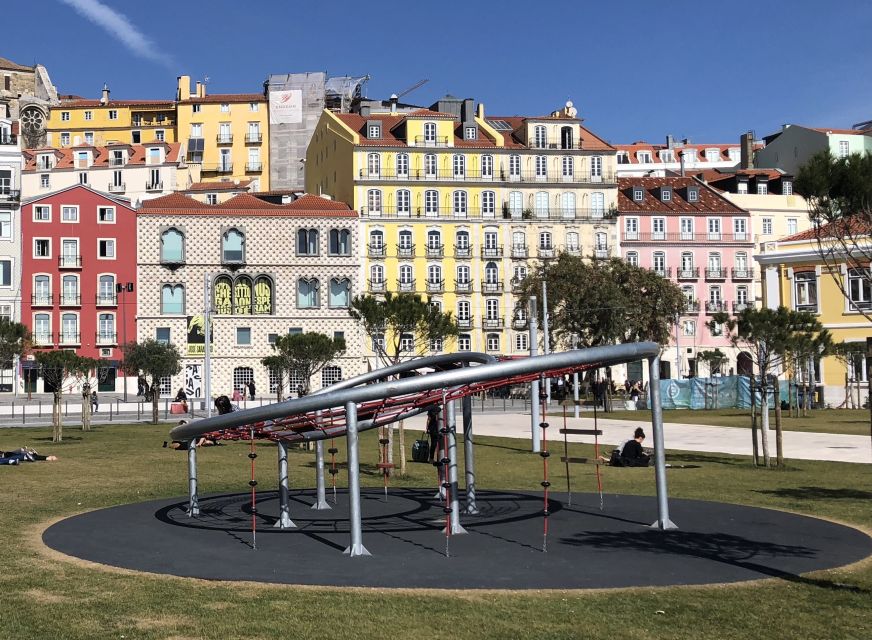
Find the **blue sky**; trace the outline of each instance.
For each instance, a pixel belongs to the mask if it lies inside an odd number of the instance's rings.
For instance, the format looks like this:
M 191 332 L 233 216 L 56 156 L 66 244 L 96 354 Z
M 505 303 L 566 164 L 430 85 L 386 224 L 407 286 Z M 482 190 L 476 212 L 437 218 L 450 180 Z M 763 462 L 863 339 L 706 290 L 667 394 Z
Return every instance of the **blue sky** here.
M 119 2 L 111 0 L 43 0 L 38 28 L 5 29 L 0 55 L 23 64 L 43 63 L 60 92 L 98 98 L 103 82 L 109 83 L 114 98 L 172 98 L 177 74 L 209 78 L 210 92 L 258 92 L 269 73 L 325 70 L 332 75 L 372 75 L 366 91 L 372 97 L 386 97 L 426 78 L 430 81 L 405 99 L 427 105 L 446 92 L 481 101 L 490 115 L 543 115 L 572 98 L 589 128 L 613 143 L 663 140 L 667 134 L 703 142 L 733 142 L 748 128 L 763 137 L 787 122 L 841 128 L 872 117 L 872 2 L 861 0 L 822 2 L 810 0 L 708 2 L 701 0 L 598 2 L 473 2 L 301 2 L 245 0 Z M 33 4 L 19 0 L 4 7 L 4 23 L 26 25 L 34 21 Z

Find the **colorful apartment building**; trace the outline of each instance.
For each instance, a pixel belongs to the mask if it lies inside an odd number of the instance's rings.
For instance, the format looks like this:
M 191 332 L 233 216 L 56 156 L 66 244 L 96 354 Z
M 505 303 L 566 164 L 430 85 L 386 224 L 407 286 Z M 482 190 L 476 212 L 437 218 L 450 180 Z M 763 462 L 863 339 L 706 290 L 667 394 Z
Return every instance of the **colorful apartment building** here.
M 561 110 L 543 117 L 485 117 L 483 105 L 447 96 L 428 109 L 400 112 L 393 101 L 382 112 L 365 105 L 358 113 L 342 114 L 324 110 L 309 147 L 306 166 L 307 190 L 331 196 L 360 210 L 368 292 L 377 294 L 389 291 L 417 292 L 456 316 L 462 332 L 456 345 L 442 345 L 447 349 L 487 351 L 494 354 L 529 353 L 525 315 L 517 311 L 513 287 L 542 261 L 554 258 L 561 251 L 605 259 L 615 250 L 616 179 L 613 148 L 584 127 L 571 103 Z
M 796 175 L 800 167 L 804 164 L 816 153 L 827 151 L 836 158 L 843 158 L 856 153 L 872 153 L 872 129 L 845 129 L 818 127 L 808 127 L 786 123 L 780 131 L 765 137 L 765 147 L 756 151 L 754 163 L 756 167 L 781 169 L 789 174 Z
M 154 142 L 176 143 L 176 108 L 173 100 L 116 100 L 110 99 L 110 89 L 104 85 L 101 97 L 97 99 L 88 99 L 77 96 L 63 95 L 59 97 L 59 103 L 51 108 L 46 125 L 47 138 L 45 145 L 63 148 L 82 145 L 101 146 L 117 143 L 137 145 Z
M 200 165 L 201 181 L 251 181 L 253 191 L 269 191 L 269 112 L 267 99 L 263 93 L 229 94 L 207 94 L 205 83 L 197 82 L 192 93 L 190 77 L 183 75 L 178 78 L 176 108 L 179 140 L 184 141 L 188 163 Z
M 765 244 L 761 253 L 754 256 L 762 271 L 764 304 L 771 309 L 783 306 L 796 310 L 814 313 L 836 342 L 855 342 L 865 346 L 867 338 L 872 337 L 872 322 L 869 315 L 872 310 L 872 288 L 870 284 L 869 265 L 855 258 L 849 260 L 840 241 L 831 237 L 830 227 L 824 226 L 818 230 L 812 229 Z M 845 400 L 846 383 L 859 401 L 857 406 L 862 406 L 868 396 L 867 357 L 860 354 L 847 365 L 832 355 L 814 362 L 815 380 L 818 385 L 818 400 L 824 406 L 839 407 Z M 861 233 L 857 241 L 862 247 L 864 240 Z M 868 255 L 868 247 L 858 253 Z
M 152 142 L 146 145 L 135 145 L 124 143 L 116 143 L 105 146 L 78 145 L 73 147 L 29 149 L 24 152 L 26 162 L 22 176 L 22 187 L 29 196 L 61 190 L 77 184 L 83 184 L 97 190 L 130 200 L 134 204 L 181 189 L 187 188 L 198 175 L 199 166 L 186 164 L 183 146 L 179 143 Z
M 629 263 L 651 269 L 680 286 L 687 299 L 686 311 L 678 320 L 673 340 L 662 357 L 664 377 L 690 377 L 708 372 L 697 367 L 697 353 L 717 348 L 729 355 L 729 363 L 725 369 L 744 372 L 750 363 L 731 348 L 722 330 L 711 331 L 706 324 L 716 312 L 735 313 L 753 303 L 754 271 L 752 265 L 753 239 L 752 241 L 750 213 L 732 203 L 716 190 L 695 178 L 666 177 L 662 178 L 620 178 L 619 183 L 618 206 L 620 218 L 621 256 Z
M 277 379 L 260 361 L 274 352 L 271 346 L 278 335 L 312 331 L 346 338 L 347 353 L 328 366 L 311 382 L 313 390 L 363 372 L 360 331 L 347 312 L 353 291 L 360 290 L 360 265 L 357 229 L 358 214 L 342 203 L 307 195 L 287 204 L 273 204 L 244 193 L 220 204 L 208 205 L 178 193 L 144 202 L 137 215 L 138 340 L 154 339 L 175 344 L 183 355 L 182 373 L 160 382 L 161 396 L 173 395 L 183 386 L 190 397 L 202 397 L 205 353 L 204 316 L 206 298 L 212 309 L 211 336 L 212 394 L 229 394 L 253 379 L 259 396 L 275 392 Z M 292 380 L 290 389 L 295 390 L 301 381 Z
M 678 141 L 668 135 L 665 144 L 657 144 L 640 141 L 629 144 L 616 144 L 616 172 L 619 177 L 660 177 L 680 174 L 682 169 L 687 172 L 709 169 L 736 167 L 741 161 L 741 145 L 736 143 L 730 144 L 718 143 L 710 144 L 692 143 L 688 140 Z
M 104 391 L 121 391 L 126 380 L 119 366 L 122 345 L 136 336 L 136 299 L 135 295 L 137 238 L 135 212 L 128 201 L 101 193 L 83 185 L 76 185 L 62 190 L 38 196 L 23 203 L 21 229 L 23 252 L 23 274 L 21 286 L 22 322 L 30 327 L 34 349 L 71 349 L 84 356 L 106 361 L 99 388 Z M 35 369 L 24 364 L 25 389 L 36 392 L 49 391 Z
M 22 153 L 20 148 L 19 123 L 13 119 L 0 117 L 0 317 L 16 321 L 21 320 L 20 295 L 21 271 L 21 222 L 20 218 Z M 15 373 L 17 369 L 17 363 L 12 363 L 8 368 L 4 367 L 5 363 L 0 363 L 0 393 L 12 392 L 17 384 Z

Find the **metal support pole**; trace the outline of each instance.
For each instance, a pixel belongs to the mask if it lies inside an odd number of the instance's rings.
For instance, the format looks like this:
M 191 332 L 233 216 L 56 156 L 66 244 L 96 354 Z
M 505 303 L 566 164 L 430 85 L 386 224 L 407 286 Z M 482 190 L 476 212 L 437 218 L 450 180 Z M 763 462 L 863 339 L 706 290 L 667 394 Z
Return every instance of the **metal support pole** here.
M 371 555 L 364 546 L 362 540 L 362 531 L 360 497 L 360 483 L 359 472 L 357 408 L 355 402 L 347 402 L 345 406 L 346 420 L 346 431 L 349 483 L 348 490 L 349 494 L 350 522 L 350 546 L 343 552 L 350 557 Z
M 580 414 L 579 395 L 579 375 L 577 371 L 573 371 L 573 389 L 574 409 L 573 414 L 574 418 L 579 418 Z M 572 346 L 573 350 L 577 349 L 577 336 L 573 334 L 572 341 Z
M 331 508 L 326 499 L 325 470 L 325 465 L 323 441 L 319 440 L 315 443 L 316 461 L 316 501 L 310 508 L 317 510 L 329 510 Z
M 656 487 L 658 506 L 658 519 L 651 526 L 662 530 L 677 529 L 678 527 L 669 519 L 666 474 L 662 408 L 660 388 L 660 357 L 649 358 L 649 389 L 651 404 L 652 425 L 654 444 L 655 472 Z
M 539 408 L 539 380 L 537 376 L 530 384 L 531 408 L 531 428 L 532 452 L 536 453 L 540 452 L 541 440 Z M 531 358 L 537 356 L 538 329 L 537 308 L 537 301 L 535 296 L 531 296 L 529 300 L 529 310 L 528 314 L 529 322 L 529 338 L 530 354 Z
M 474 451 L 474 442 L 471 398 L 468 396 L 464 396 L 461 401 L 461 405 L 463 424 L 465 469 L 466 490 L 465 488 L 466 503 L 464 512 L 469 515 L 477 515 L 479 512 L 476 505 L 475 486 Z
M 275 528 L 285 529 L 297 527 L 290 518 L 289 513 L 289 483 L 288 474 L 287 443 L 281 440 L 277 441 L 279 484 L 279 499 L 280 511 L 279 518 L 274 525 Z
M 460 512 L 458 492 L 458 463 L 456 429 L 456 401 L 452 400 L 447 404 L 448 454 L 449 461 L 448 472 L 448 481 L 450 484 L 450 507 L 451 511 L 449 520 L 451 529 L 451 535 L 463 534 L 467 533 L 460 523 Z
M 198 497 L 197 476 L 197 466 L 195 440 L 189 441 L 188 457 L 189 493 L 189 504 L 187 512 L 189 517 L 199 516 L 200 512 Z
M 542 287 L 543 321 L 543 332 L 544 336 L 543 343 L 543 351 L 544 355 L 549 355 L 550 351 L 549 336 L 549 324 L 547 298 L 547 284 L 543 273 Z M 546 403 L 546 412 L 551 402 L 551 379 L 549 377 L 545 379 Z
M 206 418 L 212 417 L 211 379 L 211 274 L 207 273 L 204 276 L 204 366 L 204 389 Z

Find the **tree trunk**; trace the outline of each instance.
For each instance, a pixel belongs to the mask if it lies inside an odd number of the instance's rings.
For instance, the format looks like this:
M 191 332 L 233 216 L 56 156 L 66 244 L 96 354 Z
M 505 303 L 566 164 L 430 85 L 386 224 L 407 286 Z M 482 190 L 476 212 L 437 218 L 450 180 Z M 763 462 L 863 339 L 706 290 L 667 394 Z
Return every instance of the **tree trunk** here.
M 406 465 L 407 459 L 406 454 L 404 432 L 404 421 L 400 420 L 398 426 L 398 436 L 399 446 L 400 464 L 399 468 L 400 477 L 406 477 Z
M 81 414 L 82 418 L 82 431 L 91 431 L 91 407 L 90 396 L 83 393 L 82 400 Z
M 764 466 L 771 469 L 771 463 L 768 440 L 769 422 L 768 391 L 768 385 L 766 384 L 765 375 L 761 377 L 762 381 L 761 386 L 761 445 L 763 454 Z
M 387 424 L 387 438 L 388 442 L 387 447 L 387 458 L 386 462 L 389 464 L 393 464 L 394 454 L 393 456 L 394 440 L 394 423 Z M 385 474 L 389 477 L 392 475 L 390 468 L 384 469 Z
M 62 431 L 61 408 L 61 394 L 57 392 L 54 392 L 53 397 L 52 417 L 53 435 L 53 442 L 58 443 L 62 441 Z
M 783 444 L 782 415 L 780 400 L 780 392 L 776 390 L 775 403 L 775 418 L 776 440 L 776 464 L 779 468 L 784 466 Z M 778 381 L 773 375 L 773 381 L 776 389 L 778 389 Z
M 758 467 L 759 461 L 757 430 L 756 394 L 753 375 L 749 375 L 749 385 L 751 396 L 751 421 L 752 443 L 752 457 L 753 465 Z
M 810 398 L 809 402 L 810 410 L 813 410 L 817 408 L 815 400 L 817 383 L 815 373 L 814 361 L 814 357 L 812 357 L 809 367 Z
M 151 388 L 152 398 L 152 424 L 158 424 L 159 420 L 159 380 L 153 379 L 152 390 Z M 206 400 L 208 403 L 210 400 L 208 397 Z

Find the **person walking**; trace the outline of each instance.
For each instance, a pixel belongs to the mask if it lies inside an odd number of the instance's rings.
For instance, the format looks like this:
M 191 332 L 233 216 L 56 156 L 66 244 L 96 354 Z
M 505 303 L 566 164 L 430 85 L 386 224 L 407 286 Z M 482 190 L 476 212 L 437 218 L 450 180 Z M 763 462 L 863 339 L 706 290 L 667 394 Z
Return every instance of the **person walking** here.
M 92 408 L 93 413 L 97 413 L 99 406 L 98 394 L 97 394 L 96 390 L 91 393 L 90 397 L 90 401 Z
M 250 394 L 250 398 L 252 401 L 255 400 L 255 396 L 256 390 L 255 384 L 253 380 L 251 380 L 247 383 L 249 394 Z

